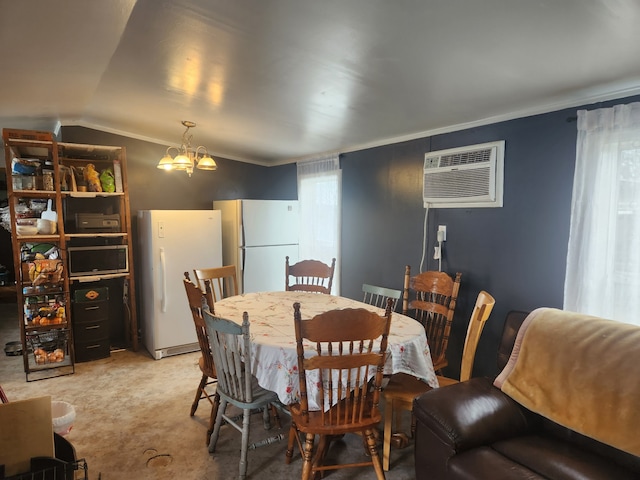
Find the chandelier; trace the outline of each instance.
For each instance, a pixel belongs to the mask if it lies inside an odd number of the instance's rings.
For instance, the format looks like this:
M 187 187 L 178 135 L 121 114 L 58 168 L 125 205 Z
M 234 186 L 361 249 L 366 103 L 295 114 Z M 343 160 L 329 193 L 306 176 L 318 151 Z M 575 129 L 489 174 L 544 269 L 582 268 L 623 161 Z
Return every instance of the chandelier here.
M 200 145 L 194 149 L 191 145 L 192 135 L 188 134 L 190 128 L 194 128 L 197 124 L 191 121 L 183 120 L 181 123 L 187 128 L 182 136 L 182 142 L 180 148 L 171 146 L 167 148 L 166 155 L 158 162 L 157 169 L 186 171 L 189 177 L 194 172 L 194 167 L 201 170 L 208 170 L 212 171 L 217 169 L 217 165 L 214 159 L 208 153 L 206 147 Z M 170 152 L 173 148 L 176 152 L 175 158 L 171 156 Z

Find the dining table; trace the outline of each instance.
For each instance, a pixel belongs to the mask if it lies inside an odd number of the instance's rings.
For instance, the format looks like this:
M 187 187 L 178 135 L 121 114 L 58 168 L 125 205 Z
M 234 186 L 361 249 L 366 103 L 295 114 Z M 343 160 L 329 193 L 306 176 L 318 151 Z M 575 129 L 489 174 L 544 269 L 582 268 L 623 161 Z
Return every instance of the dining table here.
M 293 303 L 299 303 L 302 319 L 308 319 L 330 310 L 352 308 L 362 308 L 384 315 L 384 310 L 363 302 L 339 296 L 305 292 L 283 291 L 240 294 L 222 299 L 214 303 L 214 315 L 242 324 L 243 312 L 247 312 L 250 324 L 250 336 L 252 352 L 252 372 L 261 387 L 276 393 L 283 404 L 290 405 L 299 401 L 299 385 Z M 393 311 L 391 322 L 384 374 L 404 373 L 415 376 L 434 388 L 438 386 L 424 327 L 417 320 Z M 309 409 L 319 409 L 318 388 L 313 378 L 308 376 L 307 381 Z M 313 344 L 304 344 L 305 354 L 315 352 Z

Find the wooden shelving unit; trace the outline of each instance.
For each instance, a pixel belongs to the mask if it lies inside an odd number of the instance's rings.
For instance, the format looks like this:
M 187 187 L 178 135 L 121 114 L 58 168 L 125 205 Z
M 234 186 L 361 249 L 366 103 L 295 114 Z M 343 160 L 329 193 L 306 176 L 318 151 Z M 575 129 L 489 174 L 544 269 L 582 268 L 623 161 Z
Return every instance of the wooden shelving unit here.
M 12 245 L 25 372 L 28 381 L 74 372 L 74 350 L 72 294 L 77 288 L 102 287 L 104 282 L 121 282 L 116 289 L 122 292 L 122 320 L 125 346 L 137 351 L 138 343 L 130 209 L 127 182 L 126 155 L 124 147 L 100 146 L 57 142 L 50 132 L 10 129 L 4 129 L 3 133 L 12 234 Z M 69 249 L 79 245 L 126 245 L 129 269 L 115 273 L 73 276 L 70 272 Z M 98 172 L 117 165 L 119 172 L 117 192 L 83 192 L 71 179 L 74 170 L 81 171 L 91 163 Z M 18 231 L 17 222 L 23 217 L 35 216 L 32 207 L 50 201 L 57 215 L 56 232 L 52 234 Z M 72 215 L 74 211 L 92 212 L 96 214 L 108 213 L 119 218 L 117 231 L 80 232 Z M 28 164 L 38 166 L 34 175 L 13 176 L 12 163 L 23 159 Z M 53 169 L 53 190 L 44 190 L 47 186 L 40 176 L 40 168 Z M 54 351 L 58 354 L 42 361 L 35 353 L 40 346 L 48 354 Z M 35 273 L 41 267 L 56 267 L 55 271 Z M 47 314 L 45 321 L 39 313 Z

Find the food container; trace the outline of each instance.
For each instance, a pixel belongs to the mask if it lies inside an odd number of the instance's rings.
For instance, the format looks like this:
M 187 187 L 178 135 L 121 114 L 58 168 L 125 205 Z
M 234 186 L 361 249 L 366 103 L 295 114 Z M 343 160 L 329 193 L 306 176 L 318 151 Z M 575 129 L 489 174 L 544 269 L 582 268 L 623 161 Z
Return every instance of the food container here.
M 36 190 L 36 180 L 35 176 L 31 175 L 25 175 L 13 174 L 12 177 L 12 184 L 13 190 Z
M 53 191 L 54 189 L 54 185 L 53 170 L 43 170 L 42 183 L 43 181 L 43 190 L 48 191 Z
M 38 233 L 37 220 L 39 219 L 29 218 L 20 218 L 16 220 L 16 230 L 17 234 L 21 236 L 26 236 L 35 235 Z
M 37 219 L 36 225 L 38 234 L 47 235 L 52 235 L 56 233 L 57 227 L 56 222 L 49 220 L 40 218 L 42 219 Z

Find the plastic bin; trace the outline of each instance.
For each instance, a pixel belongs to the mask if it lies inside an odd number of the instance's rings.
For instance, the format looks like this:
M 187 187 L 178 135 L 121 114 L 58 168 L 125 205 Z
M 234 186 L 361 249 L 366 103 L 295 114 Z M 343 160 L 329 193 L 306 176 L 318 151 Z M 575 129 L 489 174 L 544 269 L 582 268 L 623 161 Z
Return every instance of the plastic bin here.
M 61 435 L 66 435 L 71 431 L 76 415 L 75 409 L 72 404 L 64 401 L 52 401 L 51 405 L 53 428 L 55 432 Z

